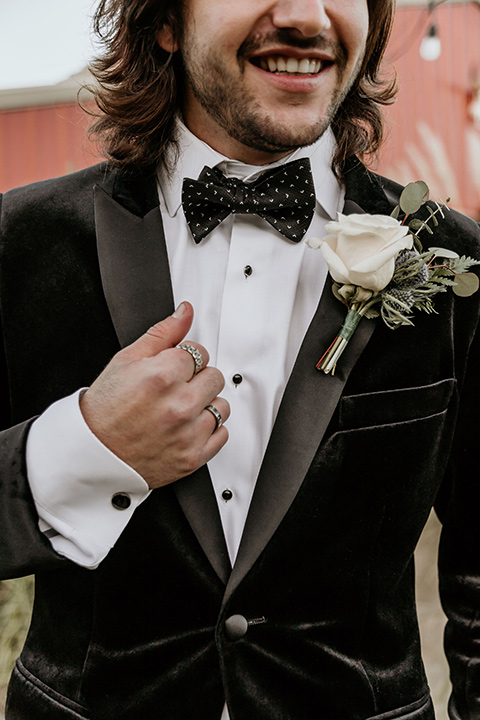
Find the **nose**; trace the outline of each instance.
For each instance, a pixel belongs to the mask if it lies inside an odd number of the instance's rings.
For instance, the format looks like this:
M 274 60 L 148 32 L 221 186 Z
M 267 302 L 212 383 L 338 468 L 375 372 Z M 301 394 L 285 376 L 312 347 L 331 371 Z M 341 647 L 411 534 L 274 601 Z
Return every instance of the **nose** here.
M 327 30 L 331 27 L 331 22 L 326 10 L 324 0 L 279 0 L 275 5 L 272 12 L 272 18 L 274 25 L 278 28 L 287 28 L 293 31 L 297 31 L 301 36 L 308 37 L 314 37 Z

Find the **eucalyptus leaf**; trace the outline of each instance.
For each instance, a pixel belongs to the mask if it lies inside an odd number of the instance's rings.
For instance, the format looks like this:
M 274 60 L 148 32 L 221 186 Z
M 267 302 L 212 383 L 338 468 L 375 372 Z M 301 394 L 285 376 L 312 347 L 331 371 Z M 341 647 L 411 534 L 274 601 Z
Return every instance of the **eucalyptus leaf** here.
M 428 199 L 429 197 L 429 190 L 427 185 L 422 181 L 416 181 L 418 182 L 409 183 L 404 189 L 399 200 L 399 204 L 402 211 L 407 215 L 417 212 Z
M 434 252 L 436 257 L 446 258 L 453 259 L 458 259 L 459 255 L 455 252 L 449 249 L 438 247 L 429 247 L 428 250 Z
M 454 293 L 458 296 L 463 297 L 467 297 L 475 293 L 479 288 L 480 282 L 478 276 L 473 273 L 465 273 L 456 276 L 456 285 L 452 288 Z
M 413 218 L 409 223 L 409 227 L 410 229 L 418 232 L 424 229 L 430 234 L 433 234 L 433 231 L 426 222 L 417 218 Z
M 423 246 L 420 240 L 416 234 L 413 234 L 414 240 L 414 247 L 417 251 L 418 253 L 422 254 L 423 252 Z
M 395 219 L 398 219 L 400 211 L 400 207 L 398 204 L 391 213 L 391 217 Z
M 415 218 L 410 221 L 408 225 L 411 230 L 420 230 L 424 228 L 425 223 L 421 220 L 417 218 Z

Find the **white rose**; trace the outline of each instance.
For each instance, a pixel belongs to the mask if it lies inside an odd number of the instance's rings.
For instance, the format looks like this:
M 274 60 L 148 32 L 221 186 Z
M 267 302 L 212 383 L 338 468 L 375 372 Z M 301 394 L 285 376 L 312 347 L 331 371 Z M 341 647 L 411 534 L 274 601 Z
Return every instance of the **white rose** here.
M 377 293 L 385 288 L 392 278 L 395 268 L 395 258 L 401 250 L 413 248 L 413 237 L 408 234 L 408 228 L 392 217 L 382 215 L 356 214 L 344 215 L 338 212 L 338 221 L 331 221 L 326 226 L 327 236 L 321 239 L 311 238 L 306 243 L 311 247 L 321 249 L 331 275 L 335 281 L 341 284 L 352 284 Z

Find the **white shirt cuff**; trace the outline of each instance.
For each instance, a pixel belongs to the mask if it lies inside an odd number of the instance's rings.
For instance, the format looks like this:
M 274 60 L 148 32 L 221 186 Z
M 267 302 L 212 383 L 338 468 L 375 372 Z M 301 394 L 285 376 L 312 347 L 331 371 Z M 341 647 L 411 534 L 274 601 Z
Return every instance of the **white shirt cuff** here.
M 46 535 L 57 552 L 84 567 L 95 568 L 106 556 L 127 525 L 135 510 L 150 493 L 148 485 L 139 474 L 104 446 L 91 431 L 85 421 L 79 407 L 80 391 L 53 404 L 32 424 L 27 441 L 26 459 L 29 482 L 40 520 L 40 528 Z M 120 493 L 124 494 L 123 504 L 129 507 L 120 510 L 112 503 L 112 499 Z

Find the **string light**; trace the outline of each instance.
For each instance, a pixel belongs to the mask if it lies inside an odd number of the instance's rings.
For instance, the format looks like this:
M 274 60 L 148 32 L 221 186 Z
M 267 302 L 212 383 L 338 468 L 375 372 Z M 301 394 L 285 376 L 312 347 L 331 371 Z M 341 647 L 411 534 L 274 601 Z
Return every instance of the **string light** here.
M 425 36 L 422 40 L 420 47 L 420 55 L 423 60 L 428 61 L 434 61 L 438 59 L 441 53 L 441 43 L 436 22 L 432 22 Z
M 420 45 L 420 55 L 423 60 L 428 61 L 434 61 L 438 59 L 441 53 L 441 43 L 438 30 L 438 27 L 435 16 L 435 11 L 437 7 L 448 0 L 429 0 L 427 11 L 431 18 L 430 24 L 426 34 L 423 38 Z

